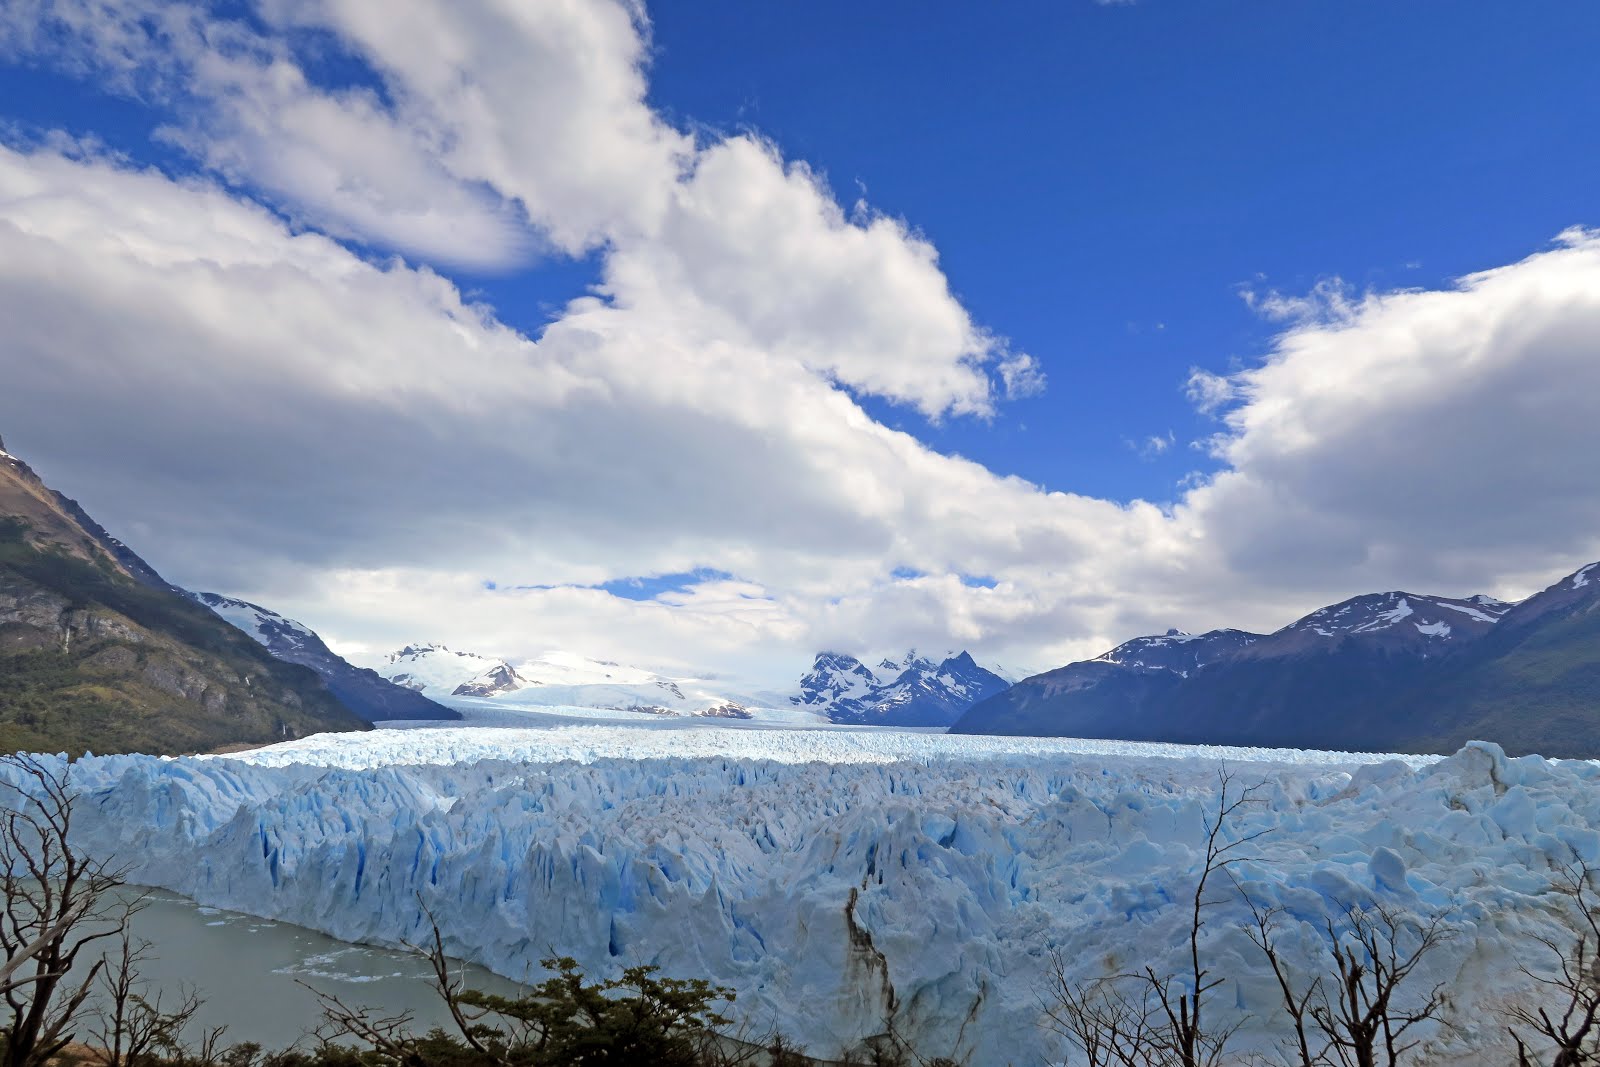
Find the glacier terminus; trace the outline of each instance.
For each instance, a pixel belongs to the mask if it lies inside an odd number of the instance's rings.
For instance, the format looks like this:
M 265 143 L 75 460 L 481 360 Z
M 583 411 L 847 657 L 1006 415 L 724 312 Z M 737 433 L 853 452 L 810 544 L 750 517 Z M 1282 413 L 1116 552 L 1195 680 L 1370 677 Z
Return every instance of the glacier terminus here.
M 438 726 L 323 735 L 224 757 L 87 756 L 67 771 L 86 797 L 79 831 L 85 849 L 130 863 L 133 880 L 178 891 L 202 903 L 296 923 L 348 940 L 391 946 L 420 943 L 431 912 L 450 952 L 514 979 L 539 979 L 538 958 L 559 951 L 601 977 L 640 962 L 734 987 L 738 1020 L 756 1031 L 778 1030 L 816 1052 L 851 1049 L 891 1028 L 923 1048 L 984 1064 L 1051 1062 L 1063 1049 L 1038 1020 L 1051 958 L 1064 959 L 1085 977 L 1144 964 L 1176 968 L 1207 819 L 1216 811 L 1220 768 L 1261 795 L 1228 832 L 1260 835 L 1233 874 L 1256 902 L 1285 909 L 1289 957 L 1309 968 L 1318 964 L 1320 926 L 1346 906 L 1381 904 L 1442 916 L 1462 933 L 1428 958 L 1422 984 L 1448 983 L 1458 1023 L 1426 1035 L 1434 1061 L 1485 1065 L 1501 1034 L 1488 1008 L 1528 986 L 1510 949 L 1532 934 L 1558 935 L 1553 870 L 1570 861 L 1600 862 L 1600 765 L 1506 755 L 1478 742 L 1444 758 L 963 735 L 867 728 L 735 728 L 684 719 L 641 727 L 594 723 L 528 729 Z M 1276 990 L 1243 931 L 1244 904 L 1224 899 L 1207 923 L 1207 949 L 1228 981 L 1219 1002 L 1242 1022 L 1241 1041 L 1265 1048 L 1277 1039 Z

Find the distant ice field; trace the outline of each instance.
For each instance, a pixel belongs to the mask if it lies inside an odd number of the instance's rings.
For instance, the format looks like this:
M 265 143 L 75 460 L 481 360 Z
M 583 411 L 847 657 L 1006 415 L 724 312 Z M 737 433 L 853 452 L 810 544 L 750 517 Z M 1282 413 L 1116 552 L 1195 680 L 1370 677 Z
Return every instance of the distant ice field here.
M 322 734 L 225 757 L 259 766 L 298 765 L 355 769 L 402 765 L 447 765 L 497 759 L 530 763 L 591 762 L 608 759 L 709 758 L 840 764 L 1074 758 L 1202 760 L 1212 763 L 1261 763 L 1346 768 L 1394 759 L 1419 768 L 1442 758 L 1437 756 L 1187 745 L 1063 738 L 1001 737 L 875 727 L 784 727 L 752 722 L 722 724 L 698 718 L 632 716 L 624 721 L 582 708 L 527 712 L 467 708 L 468 724 L 446 727 L 432 722 L 393 724 L 372 732 Z
M 1421 1031 L 1425 1065 L 1509 1063 L 1497 1009 L 1533 988 L 1518 966 L 1539 964 L 1537 937 L 1565 938 L 1565 900 L 1552 886 L 1558 870 L 1576 861 L 1600 867 L 1600 765 L 1507 757 L 1493 746 L 1472 745 L 1446 758 L 970 736 L 865 728 L 786 729 L 669 718 L 621 723 L 541 711 L 522 719 L 320 736 L 226 757 L 107 756 L 76 761 L 69 772 L 88 800 L 78 824 L 82 846 L 132 865 L 132 878 L 214 906 L 297 923 L 345 940 L 392 946 L 421 941 L 431 912 L 451 952 L 514 979 L 537 978 L 539 957 L 570 954 L 597 978 L 639 962 L 735 988 L 735 1016 L 759 1032 L 774 1028 L 827 1057 L 894 1028 L 928 1056 L 950 1056 L 971 1066 L 1059 1063 L 1065 1047 L 1038 1024 L 1054 955 L 1080 980 L 1137 969 L 1180 970 L 1187 909 L 1224 772 L 1259 796 L 1226 830 L 1250 842 L 1233 874 L 1259 906 L 1282 909 L 1284 959 L 1308 980 L 1329 966 L 1325 927 L 1348 907 L 1376 905 L 1448 922 L 1455 935 L 1417 972 L 1417 989 L 1447 984 L 1458 1023 L 1449 1030 Z M 1225 977 L 1212 1006 L 1250 1048 L 1269 1049 L 1280 1037 L 1276 985 L 1240 926 L 1249 915 L 1230 880 L 1207 915 L 1204 948 L 1213 973 Z

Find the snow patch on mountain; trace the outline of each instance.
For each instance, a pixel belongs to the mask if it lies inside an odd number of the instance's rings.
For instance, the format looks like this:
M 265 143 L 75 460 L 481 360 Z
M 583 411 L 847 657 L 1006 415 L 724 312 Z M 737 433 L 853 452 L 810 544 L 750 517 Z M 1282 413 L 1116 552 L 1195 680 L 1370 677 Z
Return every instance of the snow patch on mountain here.
M 1363 633 L 1386 629 L 1415 614 L 1406 596 L 1400 596 L 1397 605 L 1391 609 L 1377 612 L 1372 618 L 1350 628 L 1351 633 Z
M 1101 662 L 1143 671 L 1168 671 L 1187 677 L 1190 672 L 1248 646 L 1259 639 L 1260 635 L 1233 629 L 1216 630 L 1201 634 L 1188 634 L 1176 629 L 1169 629 L 1165 635 L 1133 638 L 1088 662 Z
M 1276 637 L 1308 631 L 1323 637 L 1382 634 L 1411 619 L 1420 635 L 1444 640 L 1457 636 L 1446 622 L 1454 615 L 1463 615 L 1479 626 L 1471 626 L 1470 636 L 1477 636 L 1500 619 L 1513 605 L 1482 595 L 1457 599 L 1394 591 L 1360 596 L 1315 611 L 1272 635 Z
M 1474 597 L 1467 603 L 1458 603 L 1442 600 L 1437 602 L 1438 607 L 1464 614 L 1475 620 L 1488 623 L 1495 623 L 1512 605 L 1489 598 Z M 1492 609 L 1493 613 L 1469 605 L 1480 604 Z
M 1244 655 L 1255 658 L 1298 655 L 1334 647 L 1340 642 L 1353 639 L 1363 646 L 1395 654 L 1414 654 L 1425 658 L 1445 647 L 1473 641 L 1494 627 L 1513 605 L 1482 595 L 1459 599 L 1392 591 L 1359 596 L 1317 610 L 1258 641 Z
M 208 592 L 191 594 L 218 615 L 271 650 L 275 646 L 302 647 L 319 638 L 309 627 L 269 609 L 244 601 Z

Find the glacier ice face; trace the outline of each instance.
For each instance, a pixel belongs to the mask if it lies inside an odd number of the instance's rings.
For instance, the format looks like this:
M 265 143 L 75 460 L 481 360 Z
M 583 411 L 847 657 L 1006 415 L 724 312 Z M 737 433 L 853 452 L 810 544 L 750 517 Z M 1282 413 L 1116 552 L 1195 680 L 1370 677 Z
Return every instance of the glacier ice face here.
M 1431 957 L 1418 985 L 1449 982 L 1463 1026 L 1456 1035 L 1429 1035 L 1435 1062 L 1486 1063 L 1503 1030 L 1487 1007 L 1528 984 L 1517 971 L 1531 933 L 1556 934 L 1552 868 L 1575 859 L 1600 865 L 1600 766 L 1507 757 L 1492 746 L 1473 745 L 1448 758 L 1367 756 L 846 729 L 645 729 L 592 725 L 542 730 L 440 728 L 323 736 L 226 758 L 95 757 L 76 762 L 71 773 L 84 795 L 81 844 L 134 865 L 133 878 L 216 905 L 303 924 L 345 939 L 392 945 L 420 939 L 426 906 L 438 919 L 450 951 L 518 979 L 552 950 L 574 956 L 596 976 L 640 961 L 736 987 L 738 1013 L 759 1028 L 775 1025 L 823 1055 L 894 1026 L 928 1055 L 969 1054 L 972 1065 L 1049 1062 L 1062 1048 L 1037 1022 L 1052 950 L 1084 977 L 1141 967 L 1177 970 L 1185 907 L 1224 762 L 1238 784 L 1263 783 L 1263 802 L 1245 811 L 1233 833 L 1270 829 L 1235 872 L 1260 902 L 1286 908 L 1286 946 L 1298 966 L 1322 963 L 1321 923 L 1346 904 L 1380 902 L 1425 913 L 1446 909 L 1462 933 Z M 1231 899 L 1210 911 L 1206 941 L 1215 972 L 1228 977 L 1216 1010 L 1249 1013 L 1244 1039 L 1269 1042 L 1276 990 L 1239 926 L 1243 905 Z

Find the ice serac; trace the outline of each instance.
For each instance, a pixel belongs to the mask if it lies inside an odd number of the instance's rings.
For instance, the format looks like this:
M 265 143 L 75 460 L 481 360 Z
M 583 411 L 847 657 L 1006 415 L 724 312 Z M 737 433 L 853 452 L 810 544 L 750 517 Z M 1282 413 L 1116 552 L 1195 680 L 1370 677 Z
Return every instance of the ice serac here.
M 1205 824 L 1218 808 L 1218 765 L 1261 790 L 1229 832 L 1252 841 L 1232 873 L 1260 906 L 1287 908 L 1286 962 L 1303 976 L 1327 966 L 1322 929 L 1350 906 L 1380 904 L 1443 919 L 1462 932 L 1427 958 L 1415 985 L 1451 989 L 1452 1026 L 1417 1030 L 1423 1063 L 1508 1063 L 1494 1006 L 1532 986 L 1519 966 L 1536 936 L 1567 937 L 1553 872 L 1570 862 L 1600 863 L 1600 766 L 1509 757 L 1492 745 L 1472 744 L 1447 759 L 1367 760 L 1345 755 L 850 730 L 635 729 L 587 727 L 536 732 L 441 728 L 305 741 L 236 758 L 160 760 L 136 756 L 83 759 L 70 772 L 84 795 L 80 844 L 134 864 L 131 877 L 213 904 L 304 924 L 343 938 L 393 945 L 420 938 L 425 907 L 440 919 L 447 949 L 514 978 L 538 977 L 535 960 L 553 950 L 572 955 L 595 977 L 641 962 L 736 988 L 736 1015 L 762 1028 L 774 1025 L 825 1057 L 892 1029 L 922 1047 L 970 1064 L 1058 1063 L 1063 1050 L 1037 1022 L 1052 952 L 1081 980 L 1142 967 L 1180 972 L 1186 900 L 1201 861 Z M 1280 1040 L 1277 988 L 1243 932 L 1245 905 L 1231 890 L 1209 912 L 1203 947 L 1226 984 L 1212 1001 L 1218 1023 L 1241 1021 L 1240 1052 Z
M 952 725 L 972 705 L 1006 689 L 1010 682 L 977 664 L 967 652 L 949 653 L 936 659 L 919 655 L 913 650 L 899 660 L 885 659 L 874 670 L 852 655 L 826 651 L 817 655 L 811 670 L 800 681 L 800 692 L 789 699 L 793 705 L 816 711 L 835 723 L 858 725 L 941 727 Z
M 367 722 L 394 720 L 459 720 L 461 714 L 402 686 L 392 683 L 369 669 L 357 668 L 332 651 L 317 634 L 303 624 L 253 603 L 207 592 L 187 594 L 260 643 L 273 657 L 315 670 L 338 701 Z
M 1396 591 L 1363 595 L 1320 609 L 1269 635 L 1223 630 L 1195 637 L 1179 634 L 1135 639 L 1097 658 L 1035 676 L 973 707 L 952 729 L 959 731 L 1332 748 L 1374 747 L 1408 751 L 1448 751 L 1475 737 L 1492 740 L 1512 751 L 1589 757 L 1600 753 L 1600 589 L 1587 566 L 1520 604 L 1483 596 L 1451 598 Z

